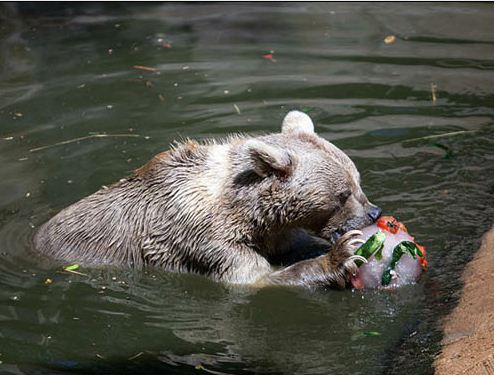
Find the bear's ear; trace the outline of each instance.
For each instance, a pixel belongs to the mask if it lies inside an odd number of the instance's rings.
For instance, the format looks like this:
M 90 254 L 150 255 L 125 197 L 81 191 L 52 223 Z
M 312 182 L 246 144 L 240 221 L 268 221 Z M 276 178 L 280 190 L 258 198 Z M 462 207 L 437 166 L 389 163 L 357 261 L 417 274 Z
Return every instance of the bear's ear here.
M 306 114 L 302 112 L 298 111 L 290 111 L 285 117 L 282 123 L 282 133 L 303 133 L 314 134 L 314 126 L 312 121 L 310 117 Z
M 287 175 L 292 171 L 292 160 L 288 152 L 255 139 L 246 141 L 245 146 L 252 163 L 254 171 L 261 177 L 265 177 L 271 174 L 276 173 Z

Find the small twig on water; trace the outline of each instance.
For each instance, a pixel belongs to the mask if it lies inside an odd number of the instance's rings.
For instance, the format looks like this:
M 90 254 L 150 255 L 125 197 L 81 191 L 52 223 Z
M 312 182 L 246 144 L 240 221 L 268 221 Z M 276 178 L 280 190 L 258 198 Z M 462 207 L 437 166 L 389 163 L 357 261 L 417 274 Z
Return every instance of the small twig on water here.
M 435 83 L 431 83 L 431 91 L 432 99 L 432 103 L 435 104 L 437 100 L 437 85 Z
M 140 352 L 135 355 L 128 358 L 129 361 L 131 361 L 139 357 L 145 353 L 141 351 L 142 352 Z
M 136 69 L 151 72 L 155 72 L 159 71 L 159 69 L 152 67 L 140 65 L 134 65 L 133 68 Z
M 137 134 L 92 134 L 90 135 L 76 138 L 64 141 L 58 142 L 54 144 L 39 147 L 28 150 L 31 152 L 35 152 L 54 147 L 64 145 L 81 141 L 91 139 L 97 138 L 120 137 L 132 137 L 136 138 L 141 136 Z
M 66 270 L 66 269 L 62 271 L 57 271 L 57 273 L 63 274 L 70 273 L 82 276 L 89 277 L 89 275 L 87 275 L 87 274 L 72 270 Z
M 408 139 L 401 142 L 403 143 L 407 143 L 416 141 L 432 139 L 445 137 L 454 136 L 462 134 L 473 133 L 478 132 L 478 130 L 465 130 L 463 131 L 459 131 L 432 135 L 421 137 L 410 139 Z

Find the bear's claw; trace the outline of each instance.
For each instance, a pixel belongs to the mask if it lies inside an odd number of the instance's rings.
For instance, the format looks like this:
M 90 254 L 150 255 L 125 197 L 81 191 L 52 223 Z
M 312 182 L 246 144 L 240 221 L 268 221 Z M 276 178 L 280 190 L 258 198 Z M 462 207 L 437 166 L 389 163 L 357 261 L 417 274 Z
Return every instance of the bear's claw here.
M 337 242 L 328 255 L 330 260 L 331 268 L 331 274 L 327 276 L 332 280 L 335 285 L 343 289 L 357 271 L 358 269 L 357 261 L 367 263 L 367 259 L 354 253 L 357 247 L 358 246 L 365 242 L 361 238 L 357 238 L 362 235 L 362 232 L 358 230 L 353 230 L 344 234 Z
M 351 230 L 347 232 L 342 236 L 340 237 L 339 242 L 345 241 L 349 239 L 350 237 L 361 236 L 363 235 L 363 232 L 359 230 Z
M 364 263 L 368 263 L 368 261 L 365 257 L 358 255 L 353 255 L 348 258 L 348 261 L 357 261 L 357 260 L 362 262 Z
M 356 239 L 351 239 L 348 243 L 348 245 L 363 244 L 367 241 L 363 241 L 365 240 L 358 238 L 354 238 Z

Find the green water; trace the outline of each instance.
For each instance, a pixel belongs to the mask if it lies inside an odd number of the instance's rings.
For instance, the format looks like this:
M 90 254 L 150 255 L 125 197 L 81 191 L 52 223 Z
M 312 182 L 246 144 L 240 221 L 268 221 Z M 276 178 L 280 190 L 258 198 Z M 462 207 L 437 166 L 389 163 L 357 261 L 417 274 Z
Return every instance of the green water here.
M 492 225 L 494 185 L 494 5 L 461 3 L 381 4 L 292 3 L 288 4 L 246 4 L 58 5 L 0 4 L 0 373 L 10 374 L 269 373 L 325 373 L 338 374 L 429 373 L 441 339 L 438 322 L 453 308 L 461 285 L 460 274 L 478 246 L 481 234 Z M 237 131 L 253 133 L 278 131 L 284 114 L 295 107 L 312 115 L 319 133 L 346 151 L 361 170 L 364 189 L 371 200 L 406 223 L 410 231 L 429 251 L 430 270 L 419 284 L 391 292 L 311 291 L 292 288 L 278 288 L 255 291 L 229 288 L 196 276 L 111 269 L 99 270 L 81 269 L 87 276 L 59 274 L 60 266 L 33 253 L 30 241 L 35 227 L 66 206 L 123 177 L 180 138 L 220 137 Z M 57 144 L 98 133 L 121 134 L 125 137 L 85 138 L 77 142 Z M 416 138 L 467 130 L 453 136 L 412 141 Z M 137 64 L 158 69 L 154 72 L 132 68 Z M 383 43 L 387 35 L 396 35 L 394 43 Z M 273 50 L 273 61 L 262 57 Z

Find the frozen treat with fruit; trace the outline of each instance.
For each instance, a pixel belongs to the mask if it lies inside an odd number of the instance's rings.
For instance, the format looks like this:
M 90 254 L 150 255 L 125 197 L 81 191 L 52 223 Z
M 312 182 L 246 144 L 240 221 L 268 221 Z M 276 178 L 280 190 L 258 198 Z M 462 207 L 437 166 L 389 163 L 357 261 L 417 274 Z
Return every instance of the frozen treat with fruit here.
M 352 284 L 354 288 L 375 288 L 398 287 L 403 285 L 415 283 L 428 265 L 425 248 L 417 243 L 414 238 L 408 232 L 405 226 L 392 216 L 381 216 L 376 223 L 362 229 L 362 241 L 366 242 L 356 250 L 355 255 L 359 255 L 367 259 L 367 263 L 362 262 L 357 272 L 352 278 Z

